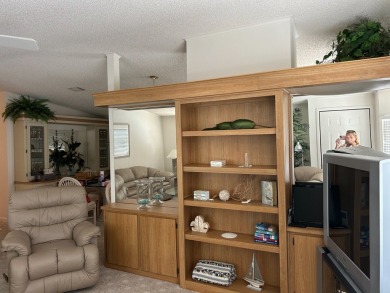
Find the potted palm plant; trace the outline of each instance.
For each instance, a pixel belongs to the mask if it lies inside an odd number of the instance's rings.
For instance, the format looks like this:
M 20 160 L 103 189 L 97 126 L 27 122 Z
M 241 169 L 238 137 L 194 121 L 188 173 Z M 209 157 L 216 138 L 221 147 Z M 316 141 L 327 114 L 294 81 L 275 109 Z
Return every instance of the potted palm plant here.
M 369 58 L 381 57 L 390 55 L 390 29 L 384 28 L 380 22 L 374 21 L 367 18 L 360 18 L 357 22 L 349 26 L 337 34 L 336 41 L 333 42 L 331 51 L 325 55 L 321 61 L 317 60 L 316 64 L 340 62 L 360 59 Z
M 9 116 L 15 124 L 16 119 L 23 115 L 37 121 L 41 120 L 47 123 L 50 120 L 55 120 L 55 113 L 48 107 L 46 103 L 49 100 L 45 99 L 33 99 L 30 97 L 22 94 L 19 98 L 15 98 L 10 101 L 6 106 L 4 112 L 1 114 L 5 121 Z

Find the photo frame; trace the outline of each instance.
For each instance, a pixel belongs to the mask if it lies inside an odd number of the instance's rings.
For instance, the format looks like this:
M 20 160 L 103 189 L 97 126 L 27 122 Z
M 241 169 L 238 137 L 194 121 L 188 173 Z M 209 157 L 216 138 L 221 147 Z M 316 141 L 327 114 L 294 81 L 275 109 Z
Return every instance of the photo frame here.
M 130 131 L 129 124 L 114 124 L 114 130 L 113 134 L 114 140 L 114 158 L 116 158 L 130 156 Z

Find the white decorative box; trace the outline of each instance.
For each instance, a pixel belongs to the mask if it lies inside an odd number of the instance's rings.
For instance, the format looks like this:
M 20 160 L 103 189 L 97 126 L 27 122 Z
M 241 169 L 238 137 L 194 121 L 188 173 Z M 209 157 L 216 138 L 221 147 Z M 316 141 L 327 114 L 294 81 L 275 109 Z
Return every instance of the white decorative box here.
M 213 167 L 221 167 L 226 165 L 226 160 L 213 160 L 211 161 L 210 162 L 210 166 Z
M 210 195 L 209 191 L 199 190 L 195 190 L 194 193 L 194 200 L 209 200 L 210 196 Z
M 272 206 L 277 206 L 278 202 L 277 197 L 277 185 L 276 181 L 261 181 L 262 202 L 264 204 L 266 204 Z

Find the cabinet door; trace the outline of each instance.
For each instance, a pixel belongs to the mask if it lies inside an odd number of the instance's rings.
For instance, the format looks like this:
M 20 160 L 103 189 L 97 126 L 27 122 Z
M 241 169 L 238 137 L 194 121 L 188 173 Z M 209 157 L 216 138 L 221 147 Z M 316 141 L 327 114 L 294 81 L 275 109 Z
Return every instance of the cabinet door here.
M 309 293 L 316 292 L 317 288 L 317 246 L 323 246 L 323 237 L 319 236 L 312 236 L 289 233 L 288 253 L 289 257 L 289 289 L 291 293 Z
M 110 264 L 118 265 L 130 268 L 138 269 L 139 265 L 138 260 L 139 253 L 138 252 L 138 238 L 137 219 L 137 215 L 122 214 L 105 211 L 104 215 L 105 219 L 104 223 L 106 262 Z
M 109 142 L 108 129 L 100 129 L 98 130 L 99 154 L 99 169 L 107 169 L 109 166 Z
M 43 126 L 30 125 L 27 130 L 28 132 L 28 140 L 29 138 L 28 145 L 30 146 L 29 163 L 29 173 L 31 177 L 37 174 L 42 171 L 45 167 L 45 155 L 47 155 L 45 151 L 45 135 L 46 137 L 45 127 Z
M 36 173 L 43 171 L 43 169 L 48 167 L 49 163 L 47 135 L 47 124 L 32 121 L 28 118 L 19 118 L 14 124 L 14 154 L 15 176 L 15 181 L 26 182 L 33 180 Z
M 140 238 L 140 262 L 141 270 L 166 276 L 177 277 L 177 251 L 176 228 L 176 221 L 173 219 L 167 219 L 144 216 L 140 216 L 139 234 Z

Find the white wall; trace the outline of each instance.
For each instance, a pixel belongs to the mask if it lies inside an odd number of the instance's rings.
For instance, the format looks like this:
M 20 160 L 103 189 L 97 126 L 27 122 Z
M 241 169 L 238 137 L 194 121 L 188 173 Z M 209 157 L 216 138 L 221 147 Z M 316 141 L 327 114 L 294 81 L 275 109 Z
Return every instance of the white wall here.
M 199 80 L 268 71 L 296 67 L 295 37 L 295 28 L 291 18 L 287 18 L 279 20 L 249 27 L 242 28 L 211 34 L 189 38 L 186 39 L 187 49 L 187 81 Z
M 162 120 L 163 145 L 164 153 L 164 169 L 168 171 L 173 171 L 172 168 L 172 159 L 170 159 L 166 158 L 172 149 L 176 149 L 176 125 L 175 116 L 163 116 L 161 120 Z
M 375 117 L 376 121 L 377 134 L 376 141 L 376 145 L 381 149 L 379 150 L 383 151 L 382 128 L 381 123 L 383 122 L 380 120 L 385 118 L 388 119 L 390 118 L 390 89 L 386 89 L 384 90 L 379 90 L 374 93 L 375 97 L 375 108 L 377 109 Z
M 114 163 L 115 169 L 123 168 L 140 165 L 144 166 L 153 167 L 159 169 L 164 169 L 165 165 L 164 164 L 165 161 L 161 117 L 148 111 L 140 110 L 136 110 L 128 111 L 116 109 L 113 114 L 113 123 L 125 123 L 129 124 L 130 134 L 130 156 L 121 158 L 114 159 Z

